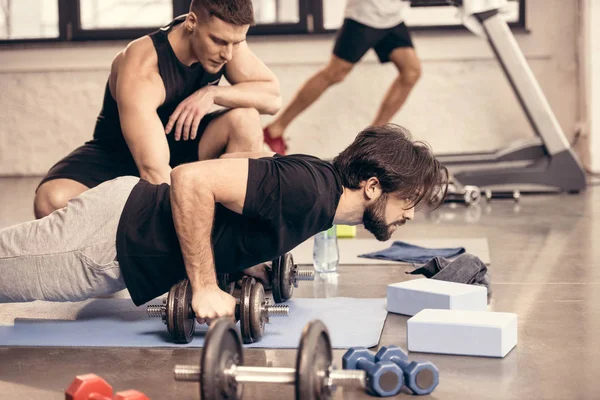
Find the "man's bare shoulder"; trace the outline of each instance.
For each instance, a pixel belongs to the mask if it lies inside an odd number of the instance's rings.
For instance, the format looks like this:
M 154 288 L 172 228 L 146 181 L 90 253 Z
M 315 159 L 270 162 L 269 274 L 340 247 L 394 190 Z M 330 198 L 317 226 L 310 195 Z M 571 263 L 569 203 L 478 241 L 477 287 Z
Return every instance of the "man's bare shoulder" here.
M 152 39 L 148 36 L 144 36 L 129 43 L 117 57 L 120 57 L 118 70 L 137 70 L 140 75 L 158 73 L 158 58 Z
M 164 86 L 159 73 L 158 64 L 158 58 L 152 40 L 149 36 L 144 36 L 129 43 L 115 58 L 111 67 L 110 86 L 111 93 L 115 99 L 119 103 L 125 98 L 130 98 L 141 90 L 144 91 L 146 99 L 153 98 L 152 102 L 156 102 L 157 106 L 164 101 Z M 121 91 L 118 90 L 118 86 L 121 87 Z

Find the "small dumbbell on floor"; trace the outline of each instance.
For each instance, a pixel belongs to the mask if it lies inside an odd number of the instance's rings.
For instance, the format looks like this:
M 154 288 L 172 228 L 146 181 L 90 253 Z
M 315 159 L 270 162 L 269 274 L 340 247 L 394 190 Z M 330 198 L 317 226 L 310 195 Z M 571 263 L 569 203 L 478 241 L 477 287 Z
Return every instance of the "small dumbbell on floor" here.
M 505 191 L 494 191 L 487 189 L 483 192 L 485 197 L 488 202 L 494 199 L 512 199 L 516 202 L 520 201 L 521 194 L 519 190 Z
M 404 374 L 404 380 L 407 387 L 414 393 L 418 395 L 423 395 L 431 393 L 437 386 L 439 382 L 439 372 L 436 366 L 432 363 L 428 361 L 416 362 L 418 361 L 409 362 L 407 353 L 398 346 L 382 346 L 375 356 L 375 362 L 387 361 L 391 361 L 400 367 Z
M 68 400 L 149 400 L 149 398 L 139 391 L 133 390 L 128 390 L 119 392 L 113 395 L 113 388 L 103 379 L 95 374 L 77 375 L 65 392 L 65 399 Z
M 335 370 L 333 366 L 333 354 L 328 330 L 321 321 L 315 320 L 306 325 L 302 334 L 297 354 L 296 368 L 283 368 L 244 366 L 243 348 L 239 331 L 230 319 L 222 318 L 212 323 L 206 336 L 204 348 L 200 360 L 200 365 L 176 365 L 174 369 L 175 379 L 179 381 L 200 382 L 200 398 L 206 400 L 237 399 L 241 397 L 243 383 L 252 383 L 292 384 L 295 388 L 295 399 L 303 400 L 331 399 L 337 387 L 366 389 L 366 372 L 359 370 Z
M 468 206 L 475 205 L 479 203 L 481 198 L 481 191 L 479 187 L 470 185 L 460 186 L 453 185 L 449 185 L 444 202 L 449 203 L 460 203 L 464 204 Z
M 240 296 L 237 300 L 235 312 L 235 318 L 240 321 L 241 330 L 244 343 L 252 343 L 260 341 L 264 333 L 265 324 L 269 322 L 269 316 L 289 316 L 289 305 L 269 305 L 265 296 L 263 286 L 253 278 L 244 276 Z M 192 299 L 192 291 L 189 280 L 185 279 L 173 286 L 161 305 L 149 305 L 146 310 L 149 317 L 160 317 L 167 326 L 170 337 L 176 343 L 189 343 L 193 339 L 196 323 L 196 317 L 191 305 Z
M 342 359 L 343 363 L 342 365 L 344 370 L 364 370 L 367 374 L 366 382 L 368 390 L 374 394 L 383 397 L 393 396 L 399 393 L 404 384 L 404 378 L 403 371 L 394 363 L 390 361 L 385 361 L 375 362 L 375 354 L 364 348 L 351 348 L 345 354 Z

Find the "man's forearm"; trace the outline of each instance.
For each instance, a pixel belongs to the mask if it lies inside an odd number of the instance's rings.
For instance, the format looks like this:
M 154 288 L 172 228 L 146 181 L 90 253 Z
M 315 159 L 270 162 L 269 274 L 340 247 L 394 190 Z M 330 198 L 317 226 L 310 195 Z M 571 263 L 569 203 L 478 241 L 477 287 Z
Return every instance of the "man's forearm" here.
M 141 178 L 153 184 L 160 184 L 164 183 L 171 184 L 171 179 L 170 175 L 171 169 L 168 165 L 163 168 L 141 167 L 139 170 Z
M 277 113 L 281 107 L 282 102 L 277 84 L 269 82 L 244 82 L 229 86 L 212 86 L 214 103 L 224 107 L 235 108 L 255 108 L 262 114 L 269 114 L 273 115 Z
M 211 239 L 215 206 L 214 196 L 209 189 L 204 189 L 202 185 L 195 185 L 193 181 L 196 177 L 186 173 L 185 165 L 174 170 L 171 175 L 172 182 L 171 187 L 171 201 L 174 224 L 179 240 L 187 274 L 194 292 L 209 286 L 217 285 Z

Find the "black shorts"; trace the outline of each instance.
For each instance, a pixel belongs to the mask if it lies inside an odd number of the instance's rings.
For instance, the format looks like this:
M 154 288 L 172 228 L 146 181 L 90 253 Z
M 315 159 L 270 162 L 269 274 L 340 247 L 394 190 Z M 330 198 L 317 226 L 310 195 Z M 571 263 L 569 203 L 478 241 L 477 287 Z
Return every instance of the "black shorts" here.
M 381 63 L 390 62 L 389 55 L 394 49 L 402 47 L 413 47 L 413 45 L 410 34 L 405 24 L 401 23 L 391 28 L 383 29 L 372 28 L 351 19 L 345 19 L 343 24 L 338 33 L 333 52 L 336 56 L 351 63 L 357 63 L 370 48 L 374 49 Z
M 56 179 L 70 179 L 81 183 L 89 188 L 95 187 L 101 183 L 122 176 L 140 176 L 139 171 L 128 147 L 121 136 L 117 138 L 122 140 L 93 139 L 72 152 L 53 166 L 39 184 L 38 188 L 45 182 Z M 170 166 L 173 168 L 181 164 L 198 161 L 198 146 L 202 134 L 213 120 L 230 110 L 224 109 L 208 114 L 202 119 L 198 129 L 198 133 L 195 139 L 175 141 L 173 131 L 166 135 L 170 152 Z

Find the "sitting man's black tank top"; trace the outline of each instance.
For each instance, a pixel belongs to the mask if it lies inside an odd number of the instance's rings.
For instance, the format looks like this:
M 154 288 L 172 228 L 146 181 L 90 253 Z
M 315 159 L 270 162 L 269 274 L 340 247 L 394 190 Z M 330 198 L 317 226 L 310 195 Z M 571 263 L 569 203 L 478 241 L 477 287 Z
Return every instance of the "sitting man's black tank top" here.
M 203 87 L 210 85 L 218 85 L 223 73 L 223 68 L 217 74 L 211 74 L 204 70 L 200 63 L 195 63 L 190 66 L 184 65 L 176 56 L 168 40 L 168 35 L 172 28 L 185 20 L 185 14 L 175 19 L 166 26 L 155 31 L 149 35 L 154 45 L 158 58 L 158 67 L 166 92 L 165 101 L 156 111 L 165 127 L 171 114 L 180 103 L 193 93 Z M 113 151 L 130 153 L 121 130 L 117 101 L 112 96 L 107 82 L 101 111 L 97 119 L 92 142 L 107 147 Z M 167 137 L 172 158 L 174 153 L 180 148 L 186 146 L 194 146 L 197 150 L 197 142 L 180 140 L 175 142 L 173 131 Z

